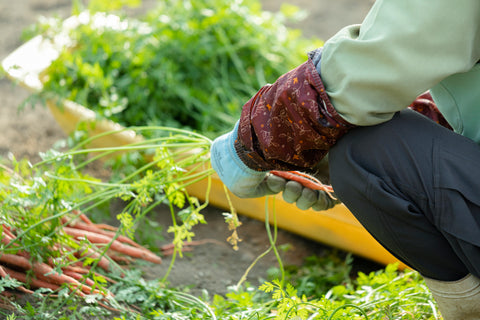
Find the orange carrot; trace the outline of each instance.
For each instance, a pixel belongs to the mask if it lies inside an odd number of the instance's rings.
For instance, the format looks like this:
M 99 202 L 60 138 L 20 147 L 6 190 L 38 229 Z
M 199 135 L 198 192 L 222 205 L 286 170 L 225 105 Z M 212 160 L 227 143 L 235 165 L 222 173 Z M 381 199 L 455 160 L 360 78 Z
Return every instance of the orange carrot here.
M 173 255 L 174 251 L 174 248 L 170 249 L 162 250 L 163 257 L 164 256 L 168 256 Z M 191 248 L 185 247 L 180 251 L 185 252 L 190 252 L 194 250 Z
M 63 269 L 63 274 L 67 275 L 80 282 L 85 280 L 85 284 L 89 286 L 93 286 L 95 284 L 93 280 L 84 276 L 83 275 L 72 271 L 64 270 Z
M 191 246 L 197 246 L 209 243 L 223 245 L 225 245 L 226 244 L 222 242 L 214 239 L 200 239 L 202 240 L 188 241 L 184 242 L 183 244 L 183 248 Z M 176 244 L 170 243 L 169 244 L 163 245 L 159 248 L 163 251 L 169 251 L 174 249 Z
M 103 235 L 108 236 L 113 238 L 116 234 L 115 232 L 104 230 L 99 228 L 94 224 L 87 224 L 80 222 L 74 222 L 69 224 L 69 226 L 82 230 L 89 231 Z M 127 237 L 122 235 L 118 235 L 116 240 L 140 248 L 144 248 L 131 239 Z
M 90 273 L 90 270 L 87 269 L 79 266 L 68 265 L 64 267 L 61 268 L 64 270 L 72 271 L 81 274 L 86 274 Z
M 108 253 L 109 258 L 110 258 L 114 261 L 118 263 L 122 263 L 126 265 L 132 263 L 133 259 L 127 256 L 121 256 L 116 254 L 110 253 Z
M 109 230 L 110 231 L 115 232 L 119 229 L 118 228 L 111 226 L 107 224 L 94 224 L 95 227 L 101 229 Z
M 26 258 L 21 256 L 9 254 L 2 254 L 0 257 L 0 261 L 20 267 L 26 270 L 33 270 L 37 278 L 40 280 L 46 281 L 58 285 L 69 284 L 75 287 L 79 287 L 83 292 L 87 293 L 91 293 L 93 291 L 87 286 L 83 285 L 76 280 L 68 276 L 63 274 L 59 274 L 51 267 L 44 263 L 34 262 L 33 264 Z
M 76 239 L 83 239 L 85 238 L 92 243 L 99 244 L 109 244 L 111 241 L 110 249 L 127 255 L 135 258 L 139 258 L 148 261 L 159 264 L 162 262 L 161 258 L 157 256 L 152 252 L 145 249 L 138 248 L 126 245 L 117 240 L 113 240 L 109 237 L 95 233 L 91 232 L 68 227 L 64 227 L 64 232 L 72 236 Z
M 85 254 L 84 251 L 86 250 L 81 250 L 81 252 L 77 252 L 73 254 L 78 258 L 88 257 L 94 259 L 98 260 L 98 261 L 97 265 L 106 271 L 111 271 L 110 268 L 110 261 L 106 258 L 91 248 L 87 248 Z
M 106 224 L 94 224 L 85 214 L 80 212 L 81 211 L 76 210 L 76 212 L 75 212 L 82 221 L 88 225 L 91 225 L 101 229 L 106 229 L 111 231 L 115 231 L 118 229 L 114 227 Z
M 36 288 L 48 288 L 54 291 L 60 289 L 60 286 L 49 282 L 34 278 L 27 278 L 26 274 L 4 267 L 5 272 L 13 278 L 24 283 L 28 283 L 31 287 Z M 107 309 L 115 312 L 119 312 L 119 310 L 111 307 L 104 304 L 99 301 L 96 301 L 99 305 Z M 82 297 L 86 297 L 84 293 L 80 291 L 76 291 L 76 294 Z M 31 290 L 25 289 L 27 293 L 33 293 Z
M 12 239 L 16 239 L 16 236 L 12 233 L 10 229 L 4 225 L 3 226 L 3 235 L 5 235 Z
M 25 288 L 24 286 L 19 286 L 15 289 L 22 291 L 22 292 L 31 294 L 34 292 L 30 290 Z M 3 268 L 5 267 L 0 266 L 0 276 L 4 278 L 5 278 L 9 275 L 5 269 Z M 11 275 L 9 276 L 15 279 L 17 279 Z
M 6 267 L 3 267 L 6 273 L 12 277 L 13 278 L 23 283 L 25 283 L 35 288 L 46 288 L 50 289 L 54 291 L 59 289 L 61 287 L 58 285 L 56 285 L 49 282 L 44 281 L 34 278 L 27 278 L 26 274 L 21 272 L 15 271 Z
M 98 277 L 101 277 L 111 283 L 116 283 L 116 281 L 104 275 L 101 275 L 96 272 L 89 270 L 83 267 L 71 265 L 66 265 L 68 266 L 62 267 L 63 272 L 64 271 L 70 271 L 83 275 L 88 274 L 92 274 Z
M 310 189 L 315 190 L 320 190 L 326 192 L 331 199 L 337 200 L 332 194 L 334 192 L 333 188 L 329 185 L 324 184 L 314 177 L 304 173 L 297 171 L 281 171 L 273 170 L 269 173 L 288 180 L 295 181 L 299 183 L 303 186 Z
M 8 234 L 3 233 L 1 238 L 1 242 L 7 245 L 10 244 L 11 241 L 14 240 L 14 239 L 7 235 Z M 15 245 L 17 245 L 16 243 Z
M 84 281 L 86 286 L 91 289 L 94 285 L 95 287 L 95 283 L 93 280 L 82 275 L 72 271 L 63 271 L 63 274 L 72 278 L 80 282 Z M 90 293 L 98 293 L 104 296 L 113 296 L 112 292 L 106 291 L 108 292 L 102 292 L 101 290 L 95 289 L 96 290 L 91 290 Z
M 83 213 L 80 210 L 76 209 L 71 212 L 83 221 L 88 224 L 93 224 L 93 222 Z

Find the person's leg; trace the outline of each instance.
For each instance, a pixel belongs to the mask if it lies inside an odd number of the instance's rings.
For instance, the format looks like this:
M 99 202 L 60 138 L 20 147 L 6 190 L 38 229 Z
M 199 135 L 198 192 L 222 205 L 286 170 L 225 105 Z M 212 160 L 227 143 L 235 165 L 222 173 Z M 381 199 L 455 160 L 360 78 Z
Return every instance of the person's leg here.
M 445 281 L 458 280 L 470 273 L 480 277 L 480 147 L 469 140 L 453 133 L 411 110 L 399 112 L 391 121 L 376 126 L 355 128 L 348 133 L 329 152 L 330 178 L 336 194 L 362 224 L 385 248 L 402 261 L 428 278 Z
M 329 153 L 330 176 L 335 193 L 370 233 L 388 250 L 402 261 L 422 274 L 445 320 L 463 319 L 468 320 L 480 319 L 480 147 L 471 141 L 443 128 L 415 112 L 407 110 L 399 113 L 390 121 L 377 126 L 357 128 L 347 133 Z

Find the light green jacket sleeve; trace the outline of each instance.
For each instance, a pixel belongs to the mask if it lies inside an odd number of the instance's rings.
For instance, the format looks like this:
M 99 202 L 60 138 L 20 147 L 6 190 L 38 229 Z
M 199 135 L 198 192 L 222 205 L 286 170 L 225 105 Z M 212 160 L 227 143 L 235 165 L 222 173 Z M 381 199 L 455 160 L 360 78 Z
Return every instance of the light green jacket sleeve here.
M 350 26 L 343 29 L 325 43 L 322 54 L 321 66 L 321 75 L 327 91 L 336 110 L 344 119 L 355 125 L 373 125 L 389 120 L 395 112 L 404 109 L 420 94 L 432 88 L 456 74 L 469 72 L 480 58 L 480 0 L 475 0 L 377 0 L 361 26 Z

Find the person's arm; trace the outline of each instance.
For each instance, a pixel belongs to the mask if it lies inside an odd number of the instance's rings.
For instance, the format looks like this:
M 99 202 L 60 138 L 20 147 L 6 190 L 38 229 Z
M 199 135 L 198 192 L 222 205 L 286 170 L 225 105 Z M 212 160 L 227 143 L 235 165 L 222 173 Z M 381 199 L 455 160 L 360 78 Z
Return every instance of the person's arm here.
M 211 149 L 211 164 L 224 184 L 238 197 L 259 197 L 270 193 L 267 187 L 272 176 L 268 174 L 268 170 L 300 170 L 316 174 L 320 163 L 332 145 L 352 127 L 338 115 L 328 99 L 320 77 L 311 58 L 306 62 L 281 77 L 272 85 L 266 85 L 243 106 L 240 120 L 232 131 L 214 140 Z M 327 193 L 308 189 L 296 182 L 290 181 L 275 189 L 282 192 L 286 201 L 291 203 L 295 202 L 300 209 L 312 208 L 316 210 L 325 210 L 336 204 Z
M 233 143 L 235 156 L 249 170 L 242 170 L 242 174 L 232 175 L 230 170 L 222 170 L 226 174 L 220 177 L 231 190 L 248 192 L 247 188 L 235 188 L 242 185 L 241 181 L 256 175 L 258 183 L 263 181 L 263 175 L 256 173 L 271 170 L 298 170 L 309 171 L 321 160 L 342 136 L 355 126 L 372 125 L 387 121 L 398 111 L 408 107 L 416 97 L 450 75 L 470 70 L 480 57 L 479 23 L 480 19 L 480 1 L 469 0 L 453 3 L 447 0 L 427 1 L 403 0 L 378 0 L 361 26 L 349 26 L 327 41 L 323 49 L 313 53 L 305 63 L 281 77 L 272 85 L 267 85 L 243 106 L 238 129 L 229 141 Z M 217 139 L 212 146 L 212 165 L 217 168 L 225 161 L 229 161 L 224 151 L 233 146 L 219 143 Z M 213 154 L 225 156 L 216 158 Z
M 283 76 L 272 85 L 262 88 L 243 108 L 235 147 L 242 161 L 255 170 L 286 169 L 296 168 L 307 170 L 322 158 L 343 134 L 354 125 L 372 125 L 390 120 L 394 113 L 407 107 L 421 94 L 452 74 L 469 71 L 480 58 L 480 1 L 467 0 L 456 3 L 445 0 L 427 1 L 405 0 L 377 0 L 362 25 L 347 27 L 328 40 L 321 51 L 321 59 L 318 51 L 304 64 Z M 317 74 L 312 73 L 312 65 L 316 68 Z
M 361 25 L 344 28 L 325 43 L 319 70 L 329 98 L 340 116 L 350 123 L 363 126 L 376 124 L 389 120 L 395 112 L 406 108 L 417 96 L 430 89 L 450 75 L 469 71 L 480 58 L 480 2 L 476 0 L 465 0 L 454 2 L 447 0 L 377 0 Z

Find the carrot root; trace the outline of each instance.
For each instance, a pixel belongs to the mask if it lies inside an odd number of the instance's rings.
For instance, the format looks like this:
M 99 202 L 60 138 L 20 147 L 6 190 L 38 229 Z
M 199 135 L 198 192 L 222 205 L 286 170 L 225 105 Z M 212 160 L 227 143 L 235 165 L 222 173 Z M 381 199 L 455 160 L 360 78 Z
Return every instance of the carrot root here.
M 318 190 L 326 192 L 329 197 L 334 200 L 337 200 L 333 195 L 334 190 L 333 190 L 332 186 L 323 184 L 319 180 L 314 177 L 304 173 L 297 171 L 281 171 L 273 170 L 269 172 L 274 175 L 282 178 L 300 183 L 304 187 L 314 190 Z
M 142 249 L 124 244 L 117 240 L 113 240 L 109 237 L 103 235 L 88 231 L 80 230 L 68 227 L 64 227 L 64 232 L 72 236 L 76 239 L 86 239 L 92 243 L 99 244 L 109 244 L 111 241 L 110 249 L 121 253 L 125 254 L 134 258 L 139 258 L 153 263 L 162 264 L 162 259 L 146 249 Z
M 87 294 L 98 293 L 105 296 L 112 295 L 109 291 L 100 290 L 95 288 L 96 284 L 89 276 L 94 275 L 100 276 L 110 283 L 116 283 L 112 279 L 94 272 L 90 267 L 83 264 L 81 259 L 87 257 L 97 261 L 97 266 L 107 271 L 110 270 L 112 261 L 119 261 L 132 262 L 134 257 L 158 264 L 162 262 L 161 258 L 146 248 L 138 244 L 130 238 L 116 234 L 117 228 L 107 225 L 94 223 L 84 214 L 75 209 L 73 221 L 65 217 L 59 219 L 63 225 L 62 231 L 74 237 L 74 241 L 85 239 L 93 244 L 110 246 L 104 257 L 94 248 L 79 249 L 74 246 L 70 247 L 54 243 L 51 248 L 64 258 L 62 260 L 67 262 L 67 265 L 61 265 L 57 271 L 58 264 L 51 258 L 44 262 L 36 262 L 32 260 L 29 251 L 20 250 L 12 254 L 0 252 L 0 277 L 11 277 L 23 283 L 28 287 L 20 286 L 15 288 L 24 293 L 31 294 L 35 293 L 28 288 L 47 288 L 57 292 L 63 285 L 68 285 L 69 289 L 78 296 L 83 297 Z M 18 231 L 3 224 L 3 229 L 0 233 L 0 243 L 14 248 L 20 246 L 15 235 Z M 117 310 L 97 300 L 99 305 L 110 310 L 117 311 Z M 33 277 L 27 276 L 27 271 L 32 271 Z

